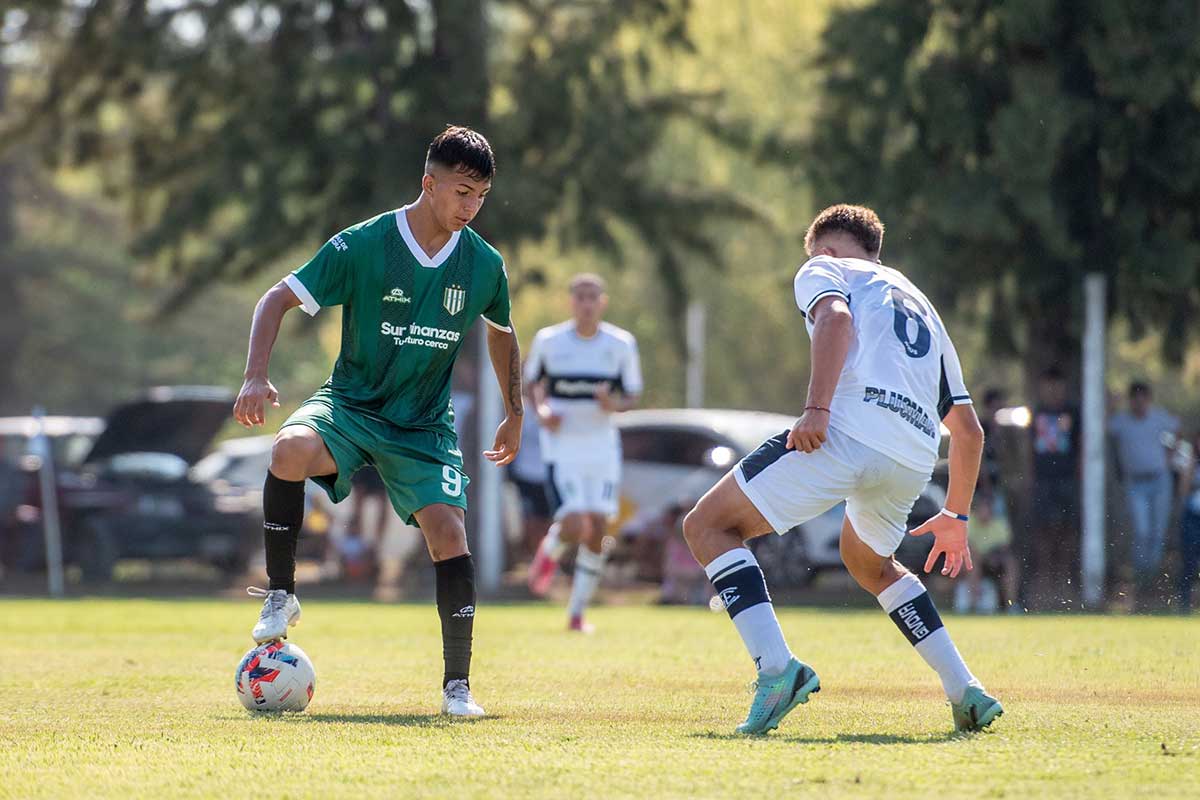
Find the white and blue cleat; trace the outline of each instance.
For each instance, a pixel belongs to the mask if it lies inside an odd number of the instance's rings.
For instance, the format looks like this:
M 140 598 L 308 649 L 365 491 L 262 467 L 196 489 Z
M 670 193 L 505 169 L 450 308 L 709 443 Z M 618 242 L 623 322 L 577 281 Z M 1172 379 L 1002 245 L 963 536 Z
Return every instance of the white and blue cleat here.
M 294 594 L 289 594 L 285 589 L 267 590 L 256 587 L 247 587 L 247 593 L 252 596 L 265 598 L 259 619 L 252 631 L 252 636 L 255 642 L 260 644 L 275 640 L 281 640 L 287 637 L 288 628 L 297 624 L 301 615 L 300 603 Z

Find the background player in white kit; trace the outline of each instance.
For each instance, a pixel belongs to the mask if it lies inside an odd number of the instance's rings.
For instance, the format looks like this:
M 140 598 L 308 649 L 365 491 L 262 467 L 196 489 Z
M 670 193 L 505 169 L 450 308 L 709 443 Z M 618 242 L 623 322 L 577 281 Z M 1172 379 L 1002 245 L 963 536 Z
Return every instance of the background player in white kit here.
M 608 302 L 604 280 L 593 273 L 574 276 L 569 285 L 573 319 L 537 331 L 527 357 L 525 375 L 541 425 L 542 456 L 548 467 L 547 490 L 555 509 L 555 523 L 540 545 L 529 570 L 529 589 L 539 596 L 547 593 L 567 544 L 579 543 L 569 608 L 569 629 L 590 631 L 582 616 L 598 585 L 606 557 L 602 546 L 608 520 L 617 514 L 621 464 L 620 439 L 611 415 L 635 407 L 642 390 L 642 377 L 636 341 L 631 333 L 601 320 Z
M 760 673 L 751 710 L 737 731 L 757 735 L 774 729 L 785 715 L 821 687 L 815 671 L 792 655 L 782 635 L 758 563 L 743 542 L 773 530 L 782 533 L 846 500 L 846 513 L 840 541 L 841 556 L 852 577 L 873 595 L 939 677 L 950 701 L 957 730 L 981 730 L 1003 712 L 999 701 L 985 693 L 960 657 L 921 581 L 892 557 L 905 535 L 907 516 L 937 461 L 941 418 L 951 432 L 949 485 L 945 509 L 912 532 L 916 535 L 934 533 L 934 546 L 924 567 L 927 573 L 944 554 L 943 575 L 957 576 L 961 568 L 972 569 L 967 540 L 967 520 L 979 468 L 984 436 L 963 381 L 957 353 L 929 299 L 900 273 L 878 263 L 884 227 L 872 209 L 838 204 L 823 211 L 810 226 L 804 243 L 810 257 L 794 279 L 795 296 L 812 342 L 811 379 L 804 411 L 794 427 L 763 443 L 710 490 L 684 520 L 684 534 L 697 560 L 704 566 Z

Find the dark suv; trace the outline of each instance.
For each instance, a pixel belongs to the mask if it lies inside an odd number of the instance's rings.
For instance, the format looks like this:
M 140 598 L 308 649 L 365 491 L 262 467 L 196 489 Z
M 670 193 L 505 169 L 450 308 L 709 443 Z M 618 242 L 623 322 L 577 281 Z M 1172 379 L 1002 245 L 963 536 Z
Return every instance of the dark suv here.
M 202 456 L 230 415 L 233 398 L 223 387 L 156 387 L 132 402 L 119 406 L 109 415 L 86 456 L 73 463 L 56 461 L 58 500 L 62 522 L 64 562 L 79 566 L 86 580 L 110 579 L 116 561 L 126 558 L 150 559 L 189 558 L 205 561 L 227 572 L 241 571 L 259 532 L 258 514 L 244 508 L 228 509 L 209 484 L 193 477 L 189 468 Z M 25 459 L 18 492 L 20 499 L 0 523 L 0 555 L 12 569 L 38 569 L 44 567 L 41 508 L 35 459 Z

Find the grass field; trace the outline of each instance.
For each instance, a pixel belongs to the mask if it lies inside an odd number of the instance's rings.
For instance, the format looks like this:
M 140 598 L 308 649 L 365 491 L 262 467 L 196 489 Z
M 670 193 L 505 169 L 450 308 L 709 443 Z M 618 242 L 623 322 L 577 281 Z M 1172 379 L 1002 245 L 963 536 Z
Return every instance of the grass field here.
M 780 614 L 791 645 L 821 673 L 824 689 L 767 738 L 751 740 L 730 735 L 748 707 L 752 670 L 727 617 L 702 610 L 624 607 L 597 610 L 592 638 L 564 634 L 560 609 L 543 606 L 482 606 L 477 621 L 473 689 L 492 717 L 471 724 L 439 719 L 440 639 L 433 607 L 311 602 L 292 638 L 311 655 L 319 671 L 316 695 L 306 714 L 272 718 L 251 716 L 235 700 L 233 668 L 246 648 L 257 607 L 250 602 L 99 600 L 69 601 L 0 600 L 0 797 L 563 797 L 1011 797 L 1195 797 L 1200 767 L 1200 619 L 1079 617 L 947 618 L 948 626 L 974 670 L 1003 701 L 1008 712 L 986 734 L 956 735 L 935 678 L 882 613 L 784 610 Z

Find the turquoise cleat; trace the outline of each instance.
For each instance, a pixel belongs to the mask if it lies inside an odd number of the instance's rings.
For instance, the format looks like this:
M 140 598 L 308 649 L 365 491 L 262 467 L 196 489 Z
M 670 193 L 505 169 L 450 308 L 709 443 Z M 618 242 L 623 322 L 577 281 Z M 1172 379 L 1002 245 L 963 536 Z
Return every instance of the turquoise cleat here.
M 777 728 L 781 720 L 798 705 L 807 702 L 810 694 L 820 691 L 819 677 L 811 667 L 793 658 L 781 675 L 769 677 L 761 674 L 754 685 L 755 695 L 747 719 L 736 728 L 738 733 L 750 735 L 763 735 Z
M 960 703 L 951 703 L 955 727 L 957 731 L 980 731 L 992 723 L 995 719 L 1003 714 L 1003 707 L 997 699 L 987 694 L 982 688 L 975 686 L 968 686 Z

